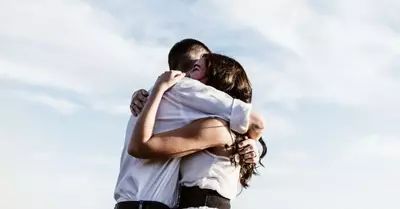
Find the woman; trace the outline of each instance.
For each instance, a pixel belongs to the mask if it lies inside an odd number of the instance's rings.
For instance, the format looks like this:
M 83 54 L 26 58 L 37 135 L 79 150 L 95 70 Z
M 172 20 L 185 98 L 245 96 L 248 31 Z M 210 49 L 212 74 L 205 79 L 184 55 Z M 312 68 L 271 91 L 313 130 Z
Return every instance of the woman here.
M 181 188 L 180 208 L 199 207 L 205 206 L 207 207 L 230 208 L 229 200 L 236 196 L 239 179 L 243 187 L 248 186 L 248 182 L 255 169 L 255 163 L 247 163 L 236 158 L 239 148 L 240 141 L 244 139 L 245 135 L 234 133 L 228 128 L 226 122 L 216 119 L 204 119 L 198 120 L 182 128 L 158 134 L 153 135 L 152 131 L 154 126 L 155 117 L 162 98 L 163 93 L 176 83 L 184 75 L 177 72 L 168 72 L 161 75 L 157 81 L 142 113 L 139 117 L 132 135 L 131 142 L 149 142 L 146 148 L 156 150 L 165 149 L 175 149 L 177 141 L 182 146 L 188 149 L 179 156 L 187 155 L 200 150 L 205 150 L 185 157 L 181 163 Z M 243 68 L 238 62 L 226 56 L 215 54 L 205 54 L 193 67 L 187 76 L 225 92 L 234 98 L 250 103 L 252 94 L 251 85 Z M 260 138 L 263 126 L 262 120 L 258 118 L 257 126 L 249 127 L 248 136 L 255 139 Z M 159 156 L 155 152 L 154 158 L 161 157 L 173 157 L 177 155 L 166 156 L 163 150 Z M 196 143 L 196 140 L 189 140 L 192 138 L 200 138 L 201 143 Z M 189 145 L 185 144 L 185 140 L 180 139 L 187 139 Z M 141 149 L 140 145 L 135 148 Z

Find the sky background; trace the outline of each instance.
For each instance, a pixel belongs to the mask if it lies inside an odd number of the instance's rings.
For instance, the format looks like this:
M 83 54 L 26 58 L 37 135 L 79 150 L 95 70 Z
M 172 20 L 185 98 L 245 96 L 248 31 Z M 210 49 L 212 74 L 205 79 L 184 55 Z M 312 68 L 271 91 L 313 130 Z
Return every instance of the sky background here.
M 254 87 L 254 108 L 265 116 L 267 123 L 265 136 L 269 150 L 260 176 L 254 178 L 249 189 L 243 191 L 233 203 L 233 209 L 374 209 L 378 208 L 391 209 L 399 208 L 400 178 L 400 17 L 400 0 L 329 0 L 197 1 L 186 1 L 72 0 L 0 0 L 0 208 L 15 209 L 110 209 L 114 206 L 113 192 L 119 169 L 119 161 L 126 125 L 130 115 L 129 108 L 130 97 L 134 90 L 151 86 L 159 74 L 167 69 L 167 52 L 176 41 L 190 37 L 203 41 L 214 51 L 234 57 L 245 67 Z

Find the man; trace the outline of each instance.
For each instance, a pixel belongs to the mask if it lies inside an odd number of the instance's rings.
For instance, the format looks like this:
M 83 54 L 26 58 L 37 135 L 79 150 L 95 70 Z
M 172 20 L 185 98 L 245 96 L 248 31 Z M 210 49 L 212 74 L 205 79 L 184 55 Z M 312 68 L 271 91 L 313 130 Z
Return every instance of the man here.
M 121 157 L 121 161 L 120 172 L 115 190 L 114 196 L 117 202 L 116 208 L 120 209 L 131 208 L 171 208 L 176 206 L 177 196 L 177 185 L 179 169 L 179 158 L 160 160 L 146 160 L 133 157 L 127 154 L 127 149 L 136 119 L 135 117 L 131 117 L 126 131 L 125 144 Z M 190 92 L 204 92 L 196 96 L 185 94 L 185 88 L 176 91 L 180 98 L 187 98 L 180 101 L 187 106 L 191 106 L 205 113 L 199 114 L 199 117 L 213 116 L 217 115 L 226 120 L 230 121 L 230 128 L 241 133 L 246 130 L 249 122 L 250 106 L 248 104 L 235 100 L 228 96 L 223 97 L 224 99 L 220 101 L 214 99 L 209 95 L 222 94 L 217 90 L 207 86 L 205 91 L 204 86 L 194 86 L 189 88 L 196 88 Z M 192 39 L 185 39 L 175 44 L 170 51 L 168 58 L 170 69 L 175 69 L 186 70 L 190 69 L 194 62 L 198 59 L 205 53 L 211 52 L 204 44 L 199 41 Z M 141 90 L 133 95 L 133 105 L 130 106 L 135 116 L 139 113 L 146 99 L 147 91 Z M 164 117 L 164 121 L 159 122 L 157 132 L 170 130 L 178 128 L 176 124 L 169 124 Z M 256 157 L 247 155 L 254 152 L 254 144 L 248 140 L 249 147 L 243 155 L 248 157 L 250 161 L 257 161 Z M 182 124 L 188 121 L 182 113 L 171 113 L 171 117 Z

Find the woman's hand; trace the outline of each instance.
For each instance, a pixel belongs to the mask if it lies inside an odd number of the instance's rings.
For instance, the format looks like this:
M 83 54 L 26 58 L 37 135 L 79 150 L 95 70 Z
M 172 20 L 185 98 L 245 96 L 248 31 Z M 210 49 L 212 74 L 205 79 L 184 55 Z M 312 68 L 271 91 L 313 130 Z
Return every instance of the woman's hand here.
M 170 70 L 171 71 L 166 71 L 158 77 L 158 78 L 155 84 L 154 88 L 161 91 L 166 91 L 174 85 L 186 75 L 186 74 L 180 71 Z

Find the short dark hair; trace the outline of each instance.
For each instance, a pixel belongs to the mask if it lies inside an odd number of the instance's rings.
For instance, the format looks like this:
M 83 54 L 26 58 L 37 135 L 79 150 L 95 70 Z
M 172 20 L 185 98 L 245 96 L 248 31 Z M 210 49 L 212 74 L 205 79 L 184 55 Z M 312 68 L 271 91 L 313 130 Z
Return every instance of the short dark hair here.
M 194 63 L 195 59 L 193 57 L 202 55 L 202 53 L 209 53 L 211 52 L 209 48 L 203 43 L 200 41 L 193 39 L 187 38 L 189 39 L 184 39 L 176 43 L 171 49 L 168 55 L 168 62 L 170 70 L 179 70 L 185 72 L 191 69 L 191 68 Z

